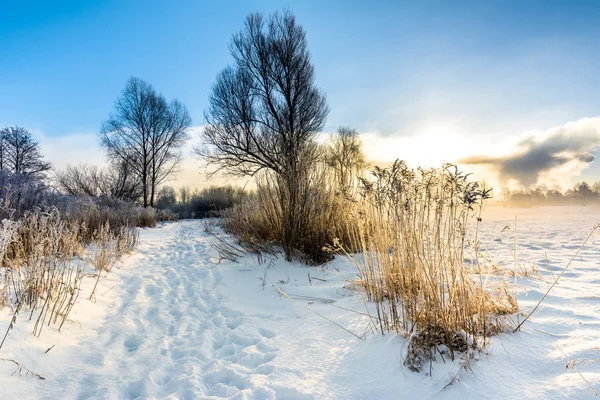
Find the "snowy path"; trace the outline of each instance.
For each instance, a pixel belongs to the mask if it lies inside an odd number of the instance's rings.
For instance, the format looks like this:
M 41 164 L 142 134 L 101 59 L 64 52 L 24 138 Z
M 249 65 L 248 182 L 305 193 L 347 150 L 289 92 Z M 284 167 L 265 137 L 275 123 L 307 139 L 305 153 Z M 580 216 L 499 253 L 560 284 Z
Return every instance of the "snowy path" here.
M 273 369 L 266 364 L 275 357 L 274 349 L 270 342 L 275 333 L 265 329 L 246 329 L 242 315 L 223 305 L 223 295 L 218 291 L 222 277 L 218 270 L 218 265 L 208 262 L 207 254 L 210 244 L 205 236 L 197 236 L 197 230 L 186 224 L 167 226 L 169 235 L 143 241 L 137 256 L 128 261 L 127 278 L 122 289 L 121 303 L 107 315 L 105 323 L 99 328 L 97 337 L 91 337 L 80 345 L 81 365 L 73 366 L 66 375 L 57 376 L 57 386 L 69 393 L 78 393 L 77 398 L 164 398 L 170 396 L 183 399 L 217 396 L 230 396 L 244 389 L 253 389 L 252 393 L 258 396 L 252 374 L 267 374 Z
M 354 266 L 340 259 L 319 269 L 287 263 L 279 259 L 260 262 L 248 256 L 235 263 L 225 261 L 216 265 L 215 253 L 200 221 L 184 221 L 142 231 L 139 249 L 116 267 L 100 285 L 98 303 L 91 303 L 83 293 L 68 327 L 59 333 L 49 327 L 40 338 L 32 338 L 30 322 L 20 320 L 0 356 L 16 359 L 48 379 L 42 382 L 30 376 L 10 377 L 11 367 L 0 363 L 0 399 L 206 399 L 223 398 L 246 399 L 304 399 L 491 398 L 593 398 L 593 394 L 575 371 L 565 368 L 567 361 L 557 345 L 572 359 L 578 358 L 578 367 L 592 385 L 600 390 L 600 363 L 594 362 L 600 354 L 600 235 L 596 235 L 520 334 L 495 336 L 489 349 L 449 388 L 442 390 L 459 368 L 458 362 L 434 363 L 432 376 L 413 373 L 402 367 L 402 353 L 407 349 L 403 337 L 370 335 L 362 342 L 330 321 L 362 336 L 370 319 L 347 310 L 365 311 L 360 294 L 345 287 L 355 274 Z M 599 213 L 564 214 L 548 220 L 528 211 L 520 217 L 520 256 L 523 264 L 536 264 L 544 278 L 519 278 L 521 307 L 529 310 L 545 292 L 551 279 L 575 252 Z M 510 266 L 512 256 L 505 243 L 491 240 L 515 217 L 510 209 L 496 218 L 484 217 L 483 236 L 490 240 L 494 256 L 503 256 Z M 0 326 L 6 326 L 9 313 L 0 313 Z M 279 296 L 280 289 L 297 298 L 293 301 Z M 546 271 L 546 255 L 551 272 Z

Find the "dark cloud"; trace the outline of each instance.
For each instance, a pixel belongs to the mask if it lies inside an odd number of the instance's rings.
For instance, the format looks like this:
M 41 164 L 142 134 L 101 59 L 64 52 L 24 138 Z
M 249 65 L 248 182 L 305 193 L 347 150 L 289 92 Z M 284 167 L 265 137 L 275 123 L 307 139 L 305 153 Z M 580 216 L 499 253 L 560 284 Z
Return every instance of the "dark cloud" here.
M 576 121 L 542 133 L 529 135 L 517 143 L 515 150 L 510 154 L 502 156 L 474 156 L 461 159 L 460 163 L 472 165 L 482 165 L 498 172 L 502 181 L 506 182 L 511 179 L 515 179 L 523 185 L 528 186 L 538 183 L 541 176 L 549 172 L 560 174 L 560 168 L 569 165 L 579 172 L 594 161 L 596 148 L 600 145 L 600 118 L 593 118 Z M 573 174 L 573 168 L 569 168 L 569 173 Z

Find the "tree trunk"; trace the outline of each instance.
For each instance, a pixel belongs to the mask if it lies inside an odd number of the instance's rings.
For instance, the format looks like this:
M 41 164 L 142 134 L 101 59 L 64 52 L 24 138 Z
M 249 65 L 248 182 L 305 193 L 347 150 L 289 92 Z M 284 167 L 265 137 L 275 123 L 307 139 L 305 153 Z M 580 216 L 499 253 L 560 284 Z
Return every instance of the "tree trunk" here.
M 151 179 L 151 187 L 150 202 L 150 206 L 153 207 L 154 207 L 154 202 L 155 194 L 156 182 L 155 184 L 156 178 L 153 176 Z
M 285 260 L 291 262 L 298 249 L 299 239 L 300 221 L 302 217 L 302 210 L 299 209 L 301 188 L 302 183 L 296 165 L 291 165 L 289 169 L 280 179 L 280 198 L 282 210 L 283 228 L 283 245 Z
M 144 207 L 148 207 L 148 202 L 147 183 L 147 172 L 145 169 L 142 174 L 143 197 L 143 205 Z

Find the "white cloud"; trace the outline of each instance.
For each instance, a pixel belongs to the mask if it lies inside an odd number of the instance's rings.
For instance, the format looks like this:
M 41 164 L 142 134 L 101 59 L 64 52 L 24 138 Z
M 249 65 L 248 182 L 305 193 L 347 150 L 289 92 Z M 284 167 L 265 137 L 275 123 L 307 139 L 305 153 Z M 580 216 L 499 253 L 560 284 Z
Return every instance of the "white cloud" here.
M 39 141 L 42 153 L 48 161 L 52 163 L 55 169 L 61 169 L 70 164 L 88 163 L 93 164 L 103 164 L 105 160 L 104 154 L 99 145 L 98 135 L 94 134 L 85 133 L 60 136 L 48 136 L 38 130 L 32 130 L 32 135 Z
M 76 165 L 81 163 L 101 165 L 106 165 L 105 154 L 100 145 L 97 133 L 79 133 L 61 136 L 49 136 L 40 130 L 34 129 L 30 131 L 35 139 L 39 141 L 42 153 L 47 160 L 52 163 L 55 170 L 60 170 L 69 165 Z M 202 126 L 189 128 L 190 138 L 182 150 L 182 161 L 178 170 L 166 184 L 179 188 L 185 186 L 193 188 L 200 188 L 228 183 L 241 185 L 245 184 L 246 180 L 227 180 L 221 177 L 208 178 L 205 174 L 201 162 L 193 152 L 194 145 L 198 144 Z

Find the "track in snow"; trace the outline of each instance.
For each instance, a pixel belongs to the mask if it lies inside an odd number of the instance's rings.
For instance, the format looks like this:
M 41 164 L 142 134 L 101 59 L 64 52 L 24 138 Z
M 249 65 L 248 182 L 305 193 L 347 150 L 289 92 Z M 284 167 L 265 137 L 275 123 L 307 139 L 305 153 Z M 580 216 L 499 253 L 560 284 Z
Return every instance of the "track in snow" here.
M 108 314 L 96 337 L 91 337 L 80 345 L 81 364 L 72 366 L 67 373 L 56 377 L 58 388 L 69 393 L 77 393 L 79 398 L 166 398 L 195 399 L 201 397 L 230 397 L 241 391 L 263 398 L 274 397 L 277 393 L 258 384 L 260 377 L 272 373 L 273 367 L 268 363 L 276 357 L 277 349 L 271 343 L 276 333 L 246 324 L 247 317 L 223 305 L 219 284 L 222 278 L 216 265 L 208 261 L 209 242 L 205 235 L 193 235 L 197 232 L 187 223 L 168 225 L 169 236 L 147 241 L 141 244 L 134 262 L 128 262 L 127 279 L 121 289 L 121 303 Z

